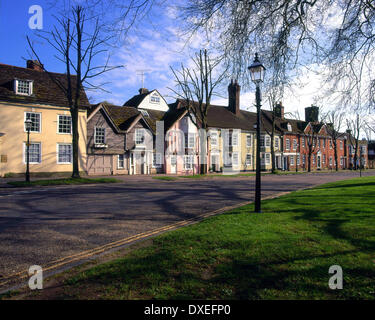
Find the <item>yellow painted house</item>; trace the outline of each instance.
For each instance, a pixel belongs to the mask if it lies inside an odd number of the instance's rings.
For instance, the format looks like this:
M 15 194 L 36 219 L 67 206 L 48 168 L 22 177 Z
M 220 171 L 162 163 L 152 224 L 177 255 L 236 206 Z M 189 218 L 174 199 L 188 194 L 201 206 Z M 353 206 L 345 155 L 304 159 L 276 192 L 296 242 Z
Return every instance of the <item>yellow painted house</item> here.
M 70 113 L 66 99 L 60 88 L 53 82 L 51 78 L 36 61 L 28 60 L 26 68 L 12 66 L 0 64 L 0 176 L 4 177 L 8 174 L 23 174 L 26 169 L 26 152 L 27 132 L 25 128 L 25 120 L 29 118 L 32 122 L 30 133 L 30 173 L 59 173 L 72 171 L 72 129 Z M 80 171 L 86 171 L 86 128 L 88 100 L 83 90 L 80 97 L 82 108 L 79 113 L 79 147 Z M 64 81 L 66 75 L 53 73 L 52 76 Z

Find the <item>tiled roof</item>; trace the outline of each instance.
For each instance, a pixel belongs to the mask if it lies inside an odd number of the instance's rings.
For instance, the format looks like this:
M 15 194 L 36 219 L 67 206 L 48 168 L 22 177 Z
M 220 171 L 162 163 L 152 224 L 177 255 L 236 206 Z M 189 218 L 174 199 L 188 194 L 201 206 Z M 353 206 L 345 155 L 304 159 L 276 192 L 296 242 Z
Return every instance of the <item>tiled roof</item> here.
M 48 74 L 47 72 L 34 70 L 32 69 L 0 64 L 0 100 L 6 101 L 28 103 L 37 103 L 68 107 L 68 102 L 62 90 L 55 84 L 51 78 L 51 76 L 59 80 L 61 83 L 66 84 L 66 74 L 52 73 Z M 33 92 L 31 96 L 21 95 L 16 94 L 13 88 L 15 79 L 24 80 L 33 80 Z M 90 104 L 83 89 L 82 88 L 80 95 L 80 105 L 85 108 L 90 107 Z M 74 86 L 76 77 L 72 75 L 73 84 Z
M 156 131 L 156 122 L 163 120 L 166 113 L 162 111 L 152 110 L 148 109 L 144 109 L 140 110 L 134 107 L 124 106 L 117 106 L 103 101 L 102 105 L 108 115 L 113 123 L 116 127 L 119 132 L 124 133 L 128 130 L 135 120 L 142 117 L 153 132 L 154 134 Z M 147 111 L 147 114 L 142 112 L 142 110 Z M 91 113 L 94 111 L 90 111 L 90 115 Z M 90 110 L 94 110 L 94 108 Z
M 102 103 L 103 107 L 114 124 L 117 127 L 118 131 L 123 133 L 126 132 L 134 121 L 140 114 L 140 113 L 136 108 L 130 107 L 126 107 L 118 106 L 107 103 Z
M 240 110 L 239 114 L 235 114 L 228 109 L 230 108 L 216 105 L 211 105 L 208 109 L 207 116 L 207 121 L 208 127 L 214 128 L 235 129 L 239 129 L 249 131 L 255 131 L 254 127 L 256 123 L 256 113 L 242 110 Z M 262 128 L 269 132 L 272 128 L 272 126 L 268 119 L 263 118 L 262 124 Z M 186 101 L 178 100 L 178 103 L 170 105 L 177 109 L 185 109 Z M 197 106 L 197 102 L 193 103 Z

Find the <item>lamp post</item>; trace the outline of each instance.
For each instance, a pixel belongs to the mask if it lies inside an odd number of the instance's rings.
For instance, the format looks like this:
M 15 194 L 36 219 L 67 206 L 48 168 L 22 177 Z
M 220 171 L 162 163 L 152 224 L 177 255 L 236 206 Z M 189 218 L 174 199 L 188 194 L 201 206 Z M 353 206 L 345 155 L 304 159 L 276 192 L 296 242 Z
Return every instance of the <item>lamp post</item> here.
M 30 132 L 32 124 L 32 122 L 30 119 L 26 119 L 25 122 L 25 128 L 27 132 L 27 136 L 26 153 L 26 182 L 30 182 L 30 178 L 29 163 L 29 156 L 30 138 Z
M 251 76 L 251 80 L 255 83 L 256 87 L 256 97 L 257 119 L 256 130 L 257 138 L 256 161 L 256 173 L 255 196 L 255 212 L 260 214 L 261 210 L 261 165 L 260 148 L 261 126 L 261 96 L 260 85 L 264 79 L 264 73 L 266 69 L 259 60 L 257 52 L 256 52 L 254 61 L 248 68 L 250 72 Z

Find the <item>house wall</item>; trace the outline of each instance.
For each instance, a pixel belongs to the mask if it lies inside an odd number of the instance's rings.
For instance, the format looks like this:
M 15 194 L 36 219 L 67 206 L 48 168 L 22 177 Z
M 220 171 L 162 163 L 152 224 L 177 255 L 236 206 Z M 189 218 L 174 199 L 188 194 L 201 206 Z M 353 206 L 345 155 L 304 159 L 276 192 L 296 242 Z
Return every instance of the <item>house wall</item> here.
M 127 158 L 128 156 L 125 151 L 125 134 L 120 134 L 116 132 L 112 125 L 109 123 L 103 110 L 99 110 L 87 123 L 87 152 L 88 156 L 87 165 L 87 170 L 89 175 L 97 175 L 120 174 L 128 174 L 128 162 Z M 105 128 L 105 140 L 106 148 L 95 148 L 95 128 L 97 127 Z M 118 155 L 120 155 L 125 153 L 124 168 L 118 168 Z
M 41 163 L 35 164 L 30 164 L 30 173 L 53 172 L 68 172 L 72 171 L 72 164 L 57 164 L 57 143 L 72 143 L 72 134 L 58 134 L 58 115 L 70 115 L 69 108 L 60 107 L 48 105 L 30 104 L 25 105 L 17 103 L 0 102 L 0 124 L 1 132 L 5 134 L 2 138 L 1 149 L 1 153 L 3 160 L 6 158 L 6 162 L 1 162 L 0 169 L 0 174 L 3 175 L 7 173 L 24 173 L 26 169 L 26 165 L 24 162 L 24 149 L 23 145 L 27 140 L 27 134 L 24 129 L 25 112 L 36 112 L 41 113 L 41 133 L 30 132 L 30 142 L 37 142 L 41 143 Z M 87 137 L 86 130 L 86 110 L 79 111 L 79 167 L 80 171 L 86 171 L 86 159 L 87 161 L 86 146 Z
M 187 175 L 199 173 L 199 157 L 197 154 L 199 150 L 199 144 L 198 131 L 190 119 L 186 116 L 185 116 L 174 124 L 167 132 L 165 138 L 166 142 L 165 144 L 166 148 L 165 157 L 165 173 L 170 174 L 183 174 Z M 195 149 L 188 149 L 185 145 L 185 135 L 190 133 L 195 135 Z M 190 153 L 193 157 L 193 161 L 194 163 L 191 170 L 185 169 L 184 164 L 184 155 L 186 155 Z M 171 160 L 174 155 L 176 155 L 177 159 L 176 169 L 172 168 Z M 181 139 L 177 137 L 181 135 Z

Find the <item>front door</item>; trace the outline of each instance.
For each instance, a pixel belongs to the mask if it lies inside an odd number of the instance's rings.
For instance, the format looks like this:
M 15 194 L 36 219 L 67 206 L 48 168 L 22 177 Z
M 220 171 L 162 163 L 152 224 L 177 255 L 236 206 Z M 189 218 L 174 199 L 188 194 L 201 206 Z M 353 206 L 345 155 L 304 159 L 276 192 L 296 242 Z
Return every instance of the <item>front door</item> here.
M 171 174 L 176 174 L 177 170 L 177 156 L 175 155 L 171 155 L 170 158 L 170 164 L 171 170 Z
M 136 174 L 136 158 L 133 152 L 131 153 L 130 154 L 130 172 L 128 173 L 132 174 Z
M 286 156 L 284 157 L 283 158 L 283 162 L 284 162 L 283 166 L 283 170 L 288 170 L 288 157 Z

